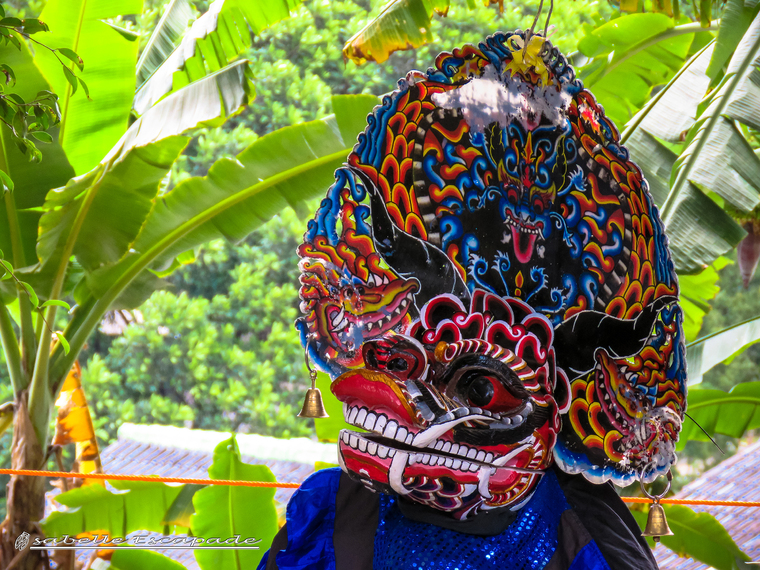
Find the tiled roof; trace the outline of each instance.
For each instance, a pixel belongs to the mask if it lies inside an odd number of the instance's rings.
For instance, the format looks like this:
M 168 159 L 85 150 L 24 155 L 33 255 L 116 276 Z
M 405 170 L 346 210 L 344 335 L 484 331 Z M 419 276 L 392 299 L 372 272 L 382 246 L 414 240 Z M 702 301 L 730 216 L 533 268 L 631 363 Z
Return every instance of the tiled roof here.
M 725 500 L 760 501 L 760 441 L 749 446 L 705 473 L 700 477 L 684 487 L 675 497 L 679 498 Z M 696 512 L 708 512 L 718 519 L 741 549 L 755 561 L 760 560 L 760 508 L 753 507 L 703 506 L 693 507 Z M 666 547 L 658 545 L 654 552 L 661 570 L 707 570 L 709 566 L 693 560 L 679 557 Z

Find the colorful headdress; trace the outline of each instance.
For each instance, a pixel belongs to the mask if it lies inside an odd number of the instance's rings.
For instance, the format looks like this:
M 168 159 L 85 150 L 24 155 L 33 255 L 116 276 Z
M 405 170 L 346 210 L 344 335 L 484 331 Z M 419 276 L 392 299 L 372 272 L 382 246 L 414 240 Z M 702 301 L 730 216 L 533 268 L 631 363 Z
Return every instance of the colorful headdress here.
M 561 53 L 541 37 L 518 32 L 494 34 L 479 44 L 440 54 L 427 73 L 411 72 L 368 118 L 368 125 L 315 215 L 300 247 L 303 318 L 297 323 L 313 360 L 336 379 L 333 390 L 346 404 L 349 422 L 375 432 L 376 438 L 344 434 L 340 455 L 350 473 L 465 517 L 472 507 L 516 506 L 534 485 L 534 473 L 549 466 L 552 454 L 562 470 L 624 485 L 640 477 L 649 482 L 669 469 L 685 408 L 686 372 L 677 282 L 660 219 L 642 174 L 620 142 L 618 131 Z M 394 455 L 405 455 L 405 466 L 377 454 L 387 424 L 394 420 L 405 433 Z M 466 446 L 471 476 L 452 477 L 447 444 Z M 514 471 L 506 475 L 487 469 L 498 457 Z M 380 429 L 365 426 L 371 413 L 375 423 L 386 417 Z M 421 446 L 434 450 L 427 460 L 415 449 Z M 453 478 L 458 488 L 442 489 Z

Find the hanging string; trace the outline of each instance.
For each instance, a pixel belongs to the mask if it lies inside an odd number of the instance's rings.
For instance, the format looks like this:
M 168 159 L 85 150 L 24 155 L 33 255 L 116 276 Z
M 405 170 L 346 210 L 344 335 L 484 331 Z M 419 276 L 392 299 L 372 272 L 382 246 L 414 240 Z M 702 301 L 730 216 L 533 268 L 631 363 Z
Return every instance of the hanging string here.
M 0 469 L 0 475 L 40 476 L 54 478 L 71 478 L 109 480 L 139 481 L 208 485 L 216 485 L 295 489 L 300 487 L 299 483 L 233 480 L 154 476 L 99 473 L 73 473 L 61 471 L 27 470 L 15 469 Z M 664 498 L 660 502 L 664 504 L 703 506 L 760 507 L 760 501 L 744 501 Z M 628 503 L 650 503 L 651 499 L 644 497 L 621 497 L 622 501 Z

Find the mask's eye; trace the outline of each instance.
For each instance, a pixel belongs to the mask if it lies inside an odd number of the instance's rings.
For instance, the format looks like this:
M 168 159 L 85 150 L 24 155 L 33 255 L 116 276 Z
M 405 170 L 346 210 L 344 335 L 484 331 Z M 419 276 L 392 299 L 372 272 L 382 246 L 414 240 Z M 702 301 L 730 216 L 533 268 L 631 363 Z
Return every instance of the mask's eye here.
M 495 392 L 493 382 L 491 378 L 484 376 L 479 376 L 468 387 L 466 395 L 468 402 L 477 407 L 484 407 L 492 402 Z
M 404 358 L 398 357 L 390 360 L 387 365 L 387 369 L 390 371 L 405 372 L 409 367 L 408 362 Z
M 523 400 L 511 393 L 497 376 L 475 370 L 466 373 L 460 378 L 457 384 L 457 391 L 464 402 L 469 406 L 477 407 L 494 412 L 506 412 L 522 407 Z

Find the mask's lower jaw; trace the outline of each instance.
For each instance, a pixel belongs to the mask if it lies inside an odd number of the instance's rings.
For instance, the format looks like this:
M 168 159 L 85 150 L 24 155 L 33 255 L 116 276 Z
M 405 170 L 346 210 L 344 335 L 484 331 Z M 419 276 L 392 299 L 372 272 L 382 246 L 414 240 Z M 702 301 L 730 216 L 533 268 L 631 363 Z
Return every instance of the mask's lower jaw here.
M 543 472 L 540 468 L 545 464 L 543 454 L 534 454 L 532 436 L 506 455 L 494 457 L 494 453 L 456 444 L 449 446 L 447 452 L 430 448 L 418 448 L 408 443 L 403 442 L 377 435 L 343 430 L 340 437 L 339 448 L 340 465 L 346 472 L 362 481 L 368 488 L 380 492 L 404 496 L 411 500 L 451 514 L 455 519 L 464 519 L 483 509 L 520 505 L 528 499 Z M 524 468 L 508 465 L 516 462 L 525 464 Z

